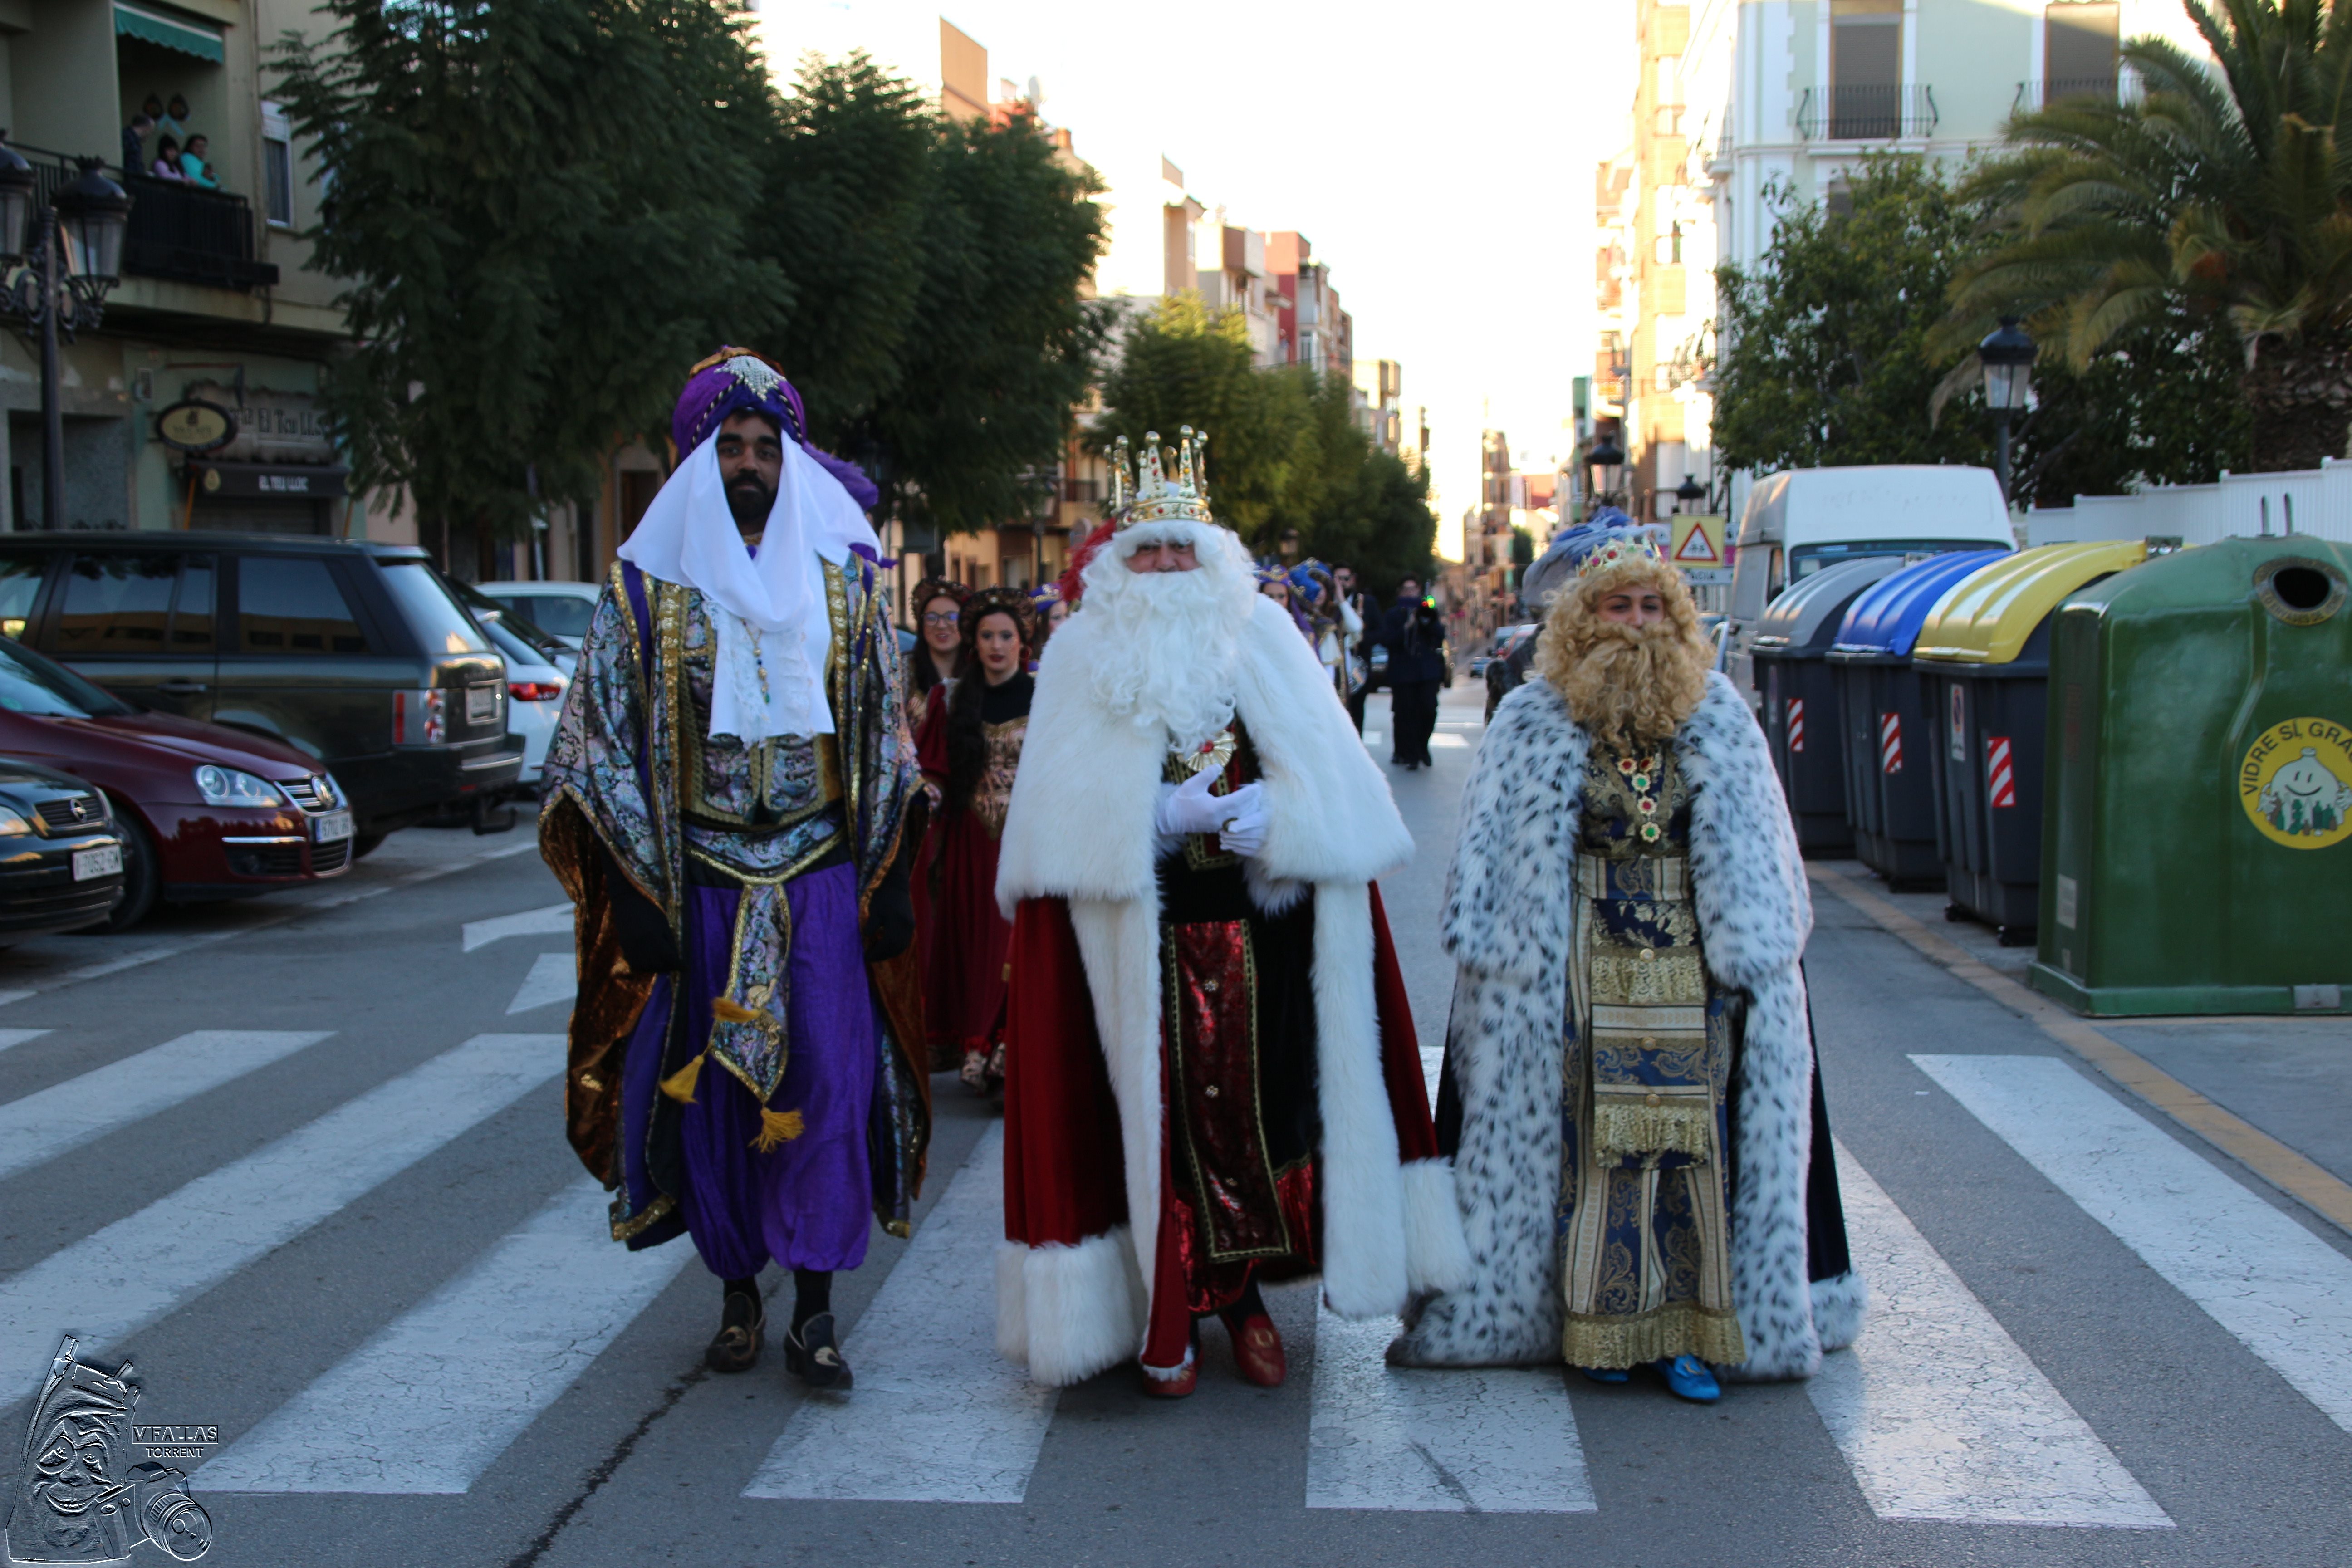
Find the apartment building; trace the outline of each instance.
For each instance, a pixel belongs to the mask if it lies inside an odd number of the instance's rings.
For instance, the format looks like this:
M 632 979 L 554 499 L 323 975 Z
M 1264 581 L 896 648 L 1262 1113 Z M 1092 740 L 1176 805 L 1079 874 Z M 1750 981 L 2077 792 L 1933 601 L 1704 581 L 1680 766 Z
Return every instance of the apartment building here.
M 1276 306 L 1276 363 L 1308 365 L 1319 374 L 1345 384 L 1353 381 L 1352 318 L 1340 306 L 1339 290 L 1330 284 L 1328 265 L 1312 260 L 1310 241 L 1296 231 L 1278 231 L 1266 237 L 1266 256 Z
M 319 410 L 320 379 L 344 327 L 331 281 L 311 271 L 299 231 L 315 220 L 318 187 L 278 105 L 268 99 L 265 51 L 288 31 L 317 33 L 322 25 L 303 0 L 0 0 L 0 119 L 12 146 L 35 167 L 37 202 L 77 175 L 76 159 L 96 159 L 132 199 L 118 286 L 108 299 L 102 326 L 61 347 L 59 397 L 65 432 L 60 517 L 67 527 L 96 529 L 257 529 L 293 532 L 365 532 L 369 521 Z M 6 471 L 5 527 L 37 528 L 44 514 L 39 355 L 22 326 L 0 336 L 0 449 Z M 125 128 L 144 109 L 181 139 L 204 134 L 219 192 L 164 182 L 149 175 L 157 133 L 151 132 L 131 158 Z M 183 456 L 158 438 L 156 415 L 190 397 L 223 405 L 237 417 L 235 441 L 202 457 Z
M 1835 201 L 1848 174 L 1870 153 L 1895 150 L 1953 163 L 1998 146 L 2008 116 L 2064 94 L 2131 92 L 2116 54 L 2120 40 L 2154 34 L 2202 52 L 2179 0 L 1693 0 L 1686 5 L 1636 0 L 1641 74 L 1633 95 L 1632 144 L 1623 159 L 1635 184 L 1613 229 L 1630 316 L 1622 328 L 1629 483 L 1640 515 L 1664 515 L 1685 472 L 1709 487 L 1715 504 L 1738 510 L 1747 477 L 1715 473 L 1708 435 L 1712 404 L 1703 370 L 1712 353 L 1715 265 L 1754 266 L 1769 246 L 1780 204 Z

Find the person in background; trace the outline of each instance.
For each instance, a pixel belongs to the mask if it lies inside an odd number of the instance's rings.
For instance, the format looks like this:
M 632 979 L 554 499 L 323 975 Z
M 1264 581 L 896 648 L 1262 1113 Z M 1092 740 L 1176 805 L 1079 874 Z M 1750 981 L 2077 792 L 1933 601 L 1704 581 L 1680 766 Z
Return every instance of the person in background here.
M 195 187 L 209 190 L 220 190 L 219 182 L 211 172 L 208 157 L 208 138 L 200 133 L 190 136 L 180 157 L 180 165 L 187 183 Z
M 148 168 L 148 161 L 144 150 L 146 138 L 154 129 L 155 122 L 151 115 L 142 111 L 134 116 L 122 132 L 121 168 L 127 174 L 141 174 Z
M 1365 703 L 1370 692 L 1370 654 L 1378 618 L 1369 595 L 1360 590 L 1353 567 L 1336 563 L 1331 572 L 1339 595 L 1356 619 L 1358 629 L 1349 647 L 1349 683 L 1346 704 L 1358 734 L 1362 732 Z
M 981 590 L 963 605 L 961 625 L 962 678 L 935 689 L 917 733 L 917 752 L 926 778 L 940 794 L 915 871 L 918 923 L 929 931 L 924 978 L 925 1016 L 934 1067 L 951 1062 L 971 1091 L 983 1095 L 1002 1089 L 1004 1077 L 1005 957 L 1012 927 L 995 902 L 999 840 L 1027 728 L 1034 679 L 1028 671 L 1035 625 L 1025 591 L 1003 587 Z
M 1029 605 L 1035 622 L 1035 630 L 1029 668 L 1034 671 L 1052 634 L 1069 617 L 1070 606 L 1063 596 L 1058 583 L 1048 583 L 1028 591 Z
M 158 138 L 155 156 L 147 171 L 154 178 L 173 183 L 187 183 L 180 166 L 180 145 L 176 139 L 168 132 Z
M 1444 625 L 1434 606 L 1423 599 L 1419 580 L 1408 577 L 1402 582 L 1397 600 L 1386 617 L 1381 640 L 1389 650 L 1388 680 L 1392 692 L 1391 763 L 1411 771 L 1430 764 L 1429 742 L 1436 720 L 1439 690 L 1446 677 Z
M 186 123 L 193 113 L 184 96 L 174 94 L 167 106 L 154 95 L 151 94 L 143 106 L 145 111 L 155 119 L 159 130 L 178 142 L 184 142 L 188 135 Z
M 908 706 L 919 710 L 934 688 L 953 679 L 958 672 L 961 609 L 972 592 L 967 585 L 937 576 L 919 581 L 910 600 L 919 641 L 909 656 Z

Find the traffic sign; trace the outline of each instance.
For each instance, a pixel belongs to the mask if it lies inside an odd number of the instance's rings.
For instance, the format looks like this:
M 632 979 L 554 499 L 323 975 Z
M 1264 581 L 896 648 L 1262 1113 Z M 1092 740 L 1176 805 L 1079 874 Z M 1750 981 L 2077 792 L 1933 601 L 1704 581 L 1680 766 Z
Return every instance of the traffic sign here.
M 1686 580 L 1694 584 L 1717 584 L 1728 582 L 1731 576 L 1725 547 L 1725 519 L 1722 515 L 1685 513 L 1673 517 L 1671 562 L 1683 571 Z

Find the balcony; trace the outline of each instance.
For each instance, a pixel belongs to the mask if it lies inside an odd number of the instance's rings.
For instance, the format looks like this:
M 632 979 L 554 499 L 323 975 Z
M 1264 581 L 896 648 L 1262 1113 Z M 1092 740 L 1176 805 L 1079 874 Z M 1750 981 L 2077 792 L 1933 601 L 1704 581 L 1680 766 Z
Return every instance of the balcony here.
M 278 266 L 257 260 L 254 213 L 244 196 L 188 186 L 110 167 L 106 171 L 132 197 L 122 256 L 123 274 L 249 291 L 256 287 L 273 287 L 280 280 Z M 46 205 L 57 189 L 78 174 L 72 159 L 62 153 L 11 143 L 32 164 L 36 176 L 36 202 Z
M 1910 87 L 1872 84 L 1807 88 L 1795 118 L 1799 136 L 1808 141 L 1880 141 L 1923 138 L 1933 133 L 1939 118 L 1931 88 L 1924 84 Z

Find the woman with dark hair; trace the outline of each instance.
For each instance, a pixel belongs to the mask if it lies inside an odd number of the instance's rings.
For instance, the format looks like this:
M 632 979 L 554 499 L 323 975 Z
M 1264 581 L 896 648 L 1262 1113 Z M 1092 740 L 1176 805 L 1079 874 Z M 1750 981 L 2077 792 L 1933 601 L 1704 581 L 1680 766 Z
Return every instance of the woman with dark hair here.
M 1028 722 L 1034 684 L 1027 667 L 1036 626 L 1025 592 L 993 587 L 972 595 L 961 612 L 961 678 L 932 696 L 916 741 L 920 766 L 940 797 L 915 872 L 919 922 L 930 932 L 925 975 L 925 1013 L 936 1065 L 960 1058 L 962 1080 L 976 1093 L 993 1092 L 1003 1085 L 1006 952 L 1012 930 L 995 902 L 999 840 Z
M 910 710 L 919 712 L 930 691 L 958 675 L 961 610 L 972 592 L 967 585 L 944 578 L 928 577 L 918 584 L 909 601 L 919 641 L 908 656 Z

